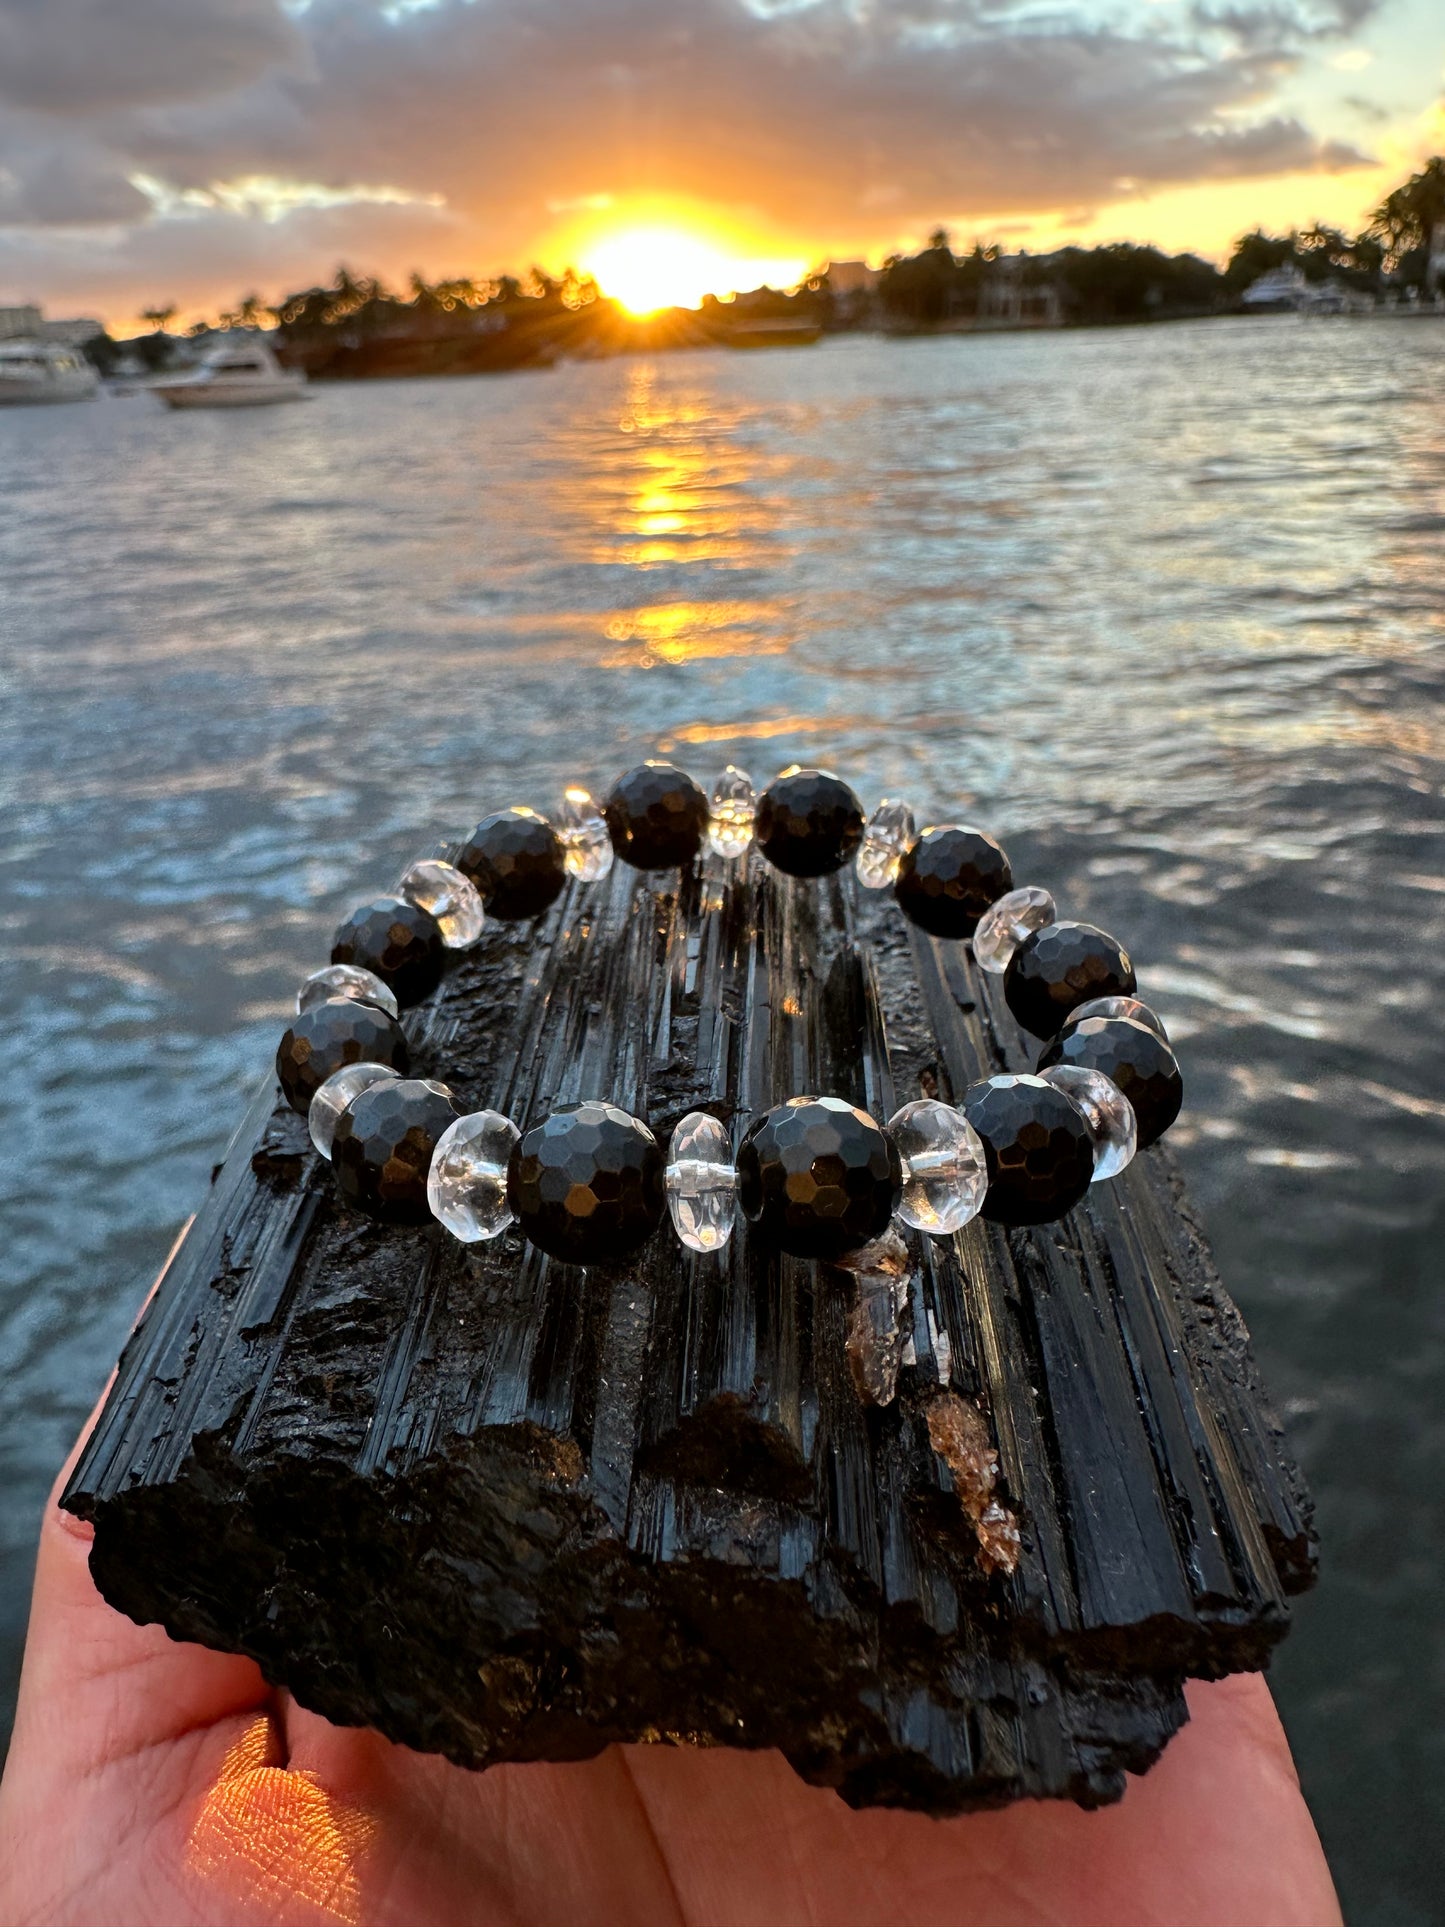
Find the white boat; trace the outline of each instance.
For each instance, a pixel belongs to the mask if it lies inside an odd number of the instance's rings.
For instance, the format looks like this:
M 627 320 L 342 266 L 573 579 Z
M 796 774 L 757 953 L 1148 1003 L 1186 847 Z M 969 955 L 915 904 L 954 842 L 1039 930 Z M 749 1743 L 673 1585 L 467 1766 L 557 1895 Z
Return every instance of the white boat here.
M 258 340 L 242 343 L 230 342 L 211 351 L 195 370 L 149 382 L 146 389 L 170 408 L 259 406 L 305 399 L 308 394 L 305 375 L 283 369 L 267 343 Z
M 99 378 L 95 369 L 77 349 L 57 343 L 27 339 L 0 340 L 0 404 L 78 401 L 91 398 L 98 392 Z

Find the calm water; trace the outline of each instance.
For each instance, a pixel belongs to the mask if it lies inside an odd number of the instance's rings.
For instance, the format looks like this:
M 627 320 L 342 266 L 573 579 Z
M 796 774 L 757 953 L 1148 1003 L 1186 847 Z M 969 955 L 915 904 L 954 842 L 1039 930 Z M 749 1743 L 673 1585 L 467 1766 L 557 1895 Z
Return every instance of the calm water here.
M 926 815 L 968 813 L 1006 837 L 1017 873 L 1126 937 L 1184 1055 L 1189 1105 L 1175 1135 L 1319 1499 L 1327 1565 L 1275 1672 L 1303 1775 L 1355 1922 L 1416 1924 L 1438 1917 L 1445 1699 L 1439 1604 L 1445 1571 L 1445 1303 L 1441 1287 L 1445 889 L 1445 325 L 1269 320 L 1140 331 L 891 344 L 845 340 L 809 353 L 635 361 L 467 383 L 349 388 L 274 414 L 169 416 L 144 398 L 0 415 L 0 906 L 5 1077 L 0 1087 L 0 1669 L 15 1669 L 38 1504 L 178 1224 L 199 1200 L 301 976 L 321 961 L 336 915 L 428 841 L 511 799 L 549 807 L 566 779 L 598 780 L 659 749 L 706 775 L 733 758 L 763 777 L 793 758 L 832 762 L 866 795 L 901 791 Z

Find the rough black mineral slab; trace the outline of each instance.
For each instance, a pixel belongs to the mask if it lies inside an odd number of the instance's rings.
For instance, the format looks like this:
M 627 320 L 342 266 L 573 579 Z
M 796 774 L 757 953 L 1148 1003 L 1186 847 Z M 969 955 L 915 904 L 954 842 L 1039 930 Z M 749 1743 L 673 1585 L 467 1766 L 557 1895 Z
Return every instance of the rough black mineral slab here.
M 1315 1565 L 1309 1506 L 1262 1395 L 1241 1321 L 1221 1288 L 1164 1143 L 1057 1223 L 1021 1230 L 977 1220 L 951 1241 L 886 1236 L 849 1271 L 780 1253 L 742 1231 L 718 1257 L 689 1255 L 664 1228 L 623 1264 L 582 1270 L 525 1245 L 518 1234 L 464 1248 L 435 1225 L 384 1226 L 346 1206 L 297 1117 L 267 1087 L 134 1335 L 64 1502 L 96 1523 L 92 1570 L 112 1603 L 181 1637 L 248 1654 L 308 1707 L 463 1763 L 583 1757 L 620 1738 L 780 1747 L 802 1775 L 858 1804 L 897 1803 L 943 1812 L 1037 1795 L 1106 1802 L 1154 1759 L 1185 1717 L 1182 1680 L 1264 1665 Z M 734 1130 L 793 1095 L 824 1091 L 883 1119 L 920 1091 L 955 1102 L 983 1076 L 1028 1070 L 1034 1048 L 959 945 L 937 942 L 842 877 L 792 883 L 755 858 L 745 867 L 708 859 L 666 890 L 620 866 L 602 885 L 571 884 L 536 930 L 495 924 L 406 1022 L 415 1074 L 444 1078 L 466 1110 L 490 1105 L 524 1122 L 601 1092 L 666 1138 L 680 1116 L 705 1104 Z

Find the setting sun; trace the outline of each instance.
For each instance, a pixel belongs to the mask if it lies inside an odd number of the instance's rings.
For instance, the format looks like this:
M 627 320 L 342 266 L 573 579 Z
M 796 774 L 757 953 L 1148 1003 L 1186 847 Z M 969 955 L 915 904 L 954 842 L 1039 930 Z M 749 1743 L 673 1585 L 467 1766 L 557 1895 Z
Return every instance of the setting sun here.
M 635 315 L 644 316 L 669 307 L 697 308 L 706 293 L 725 295 L 766 280 L 787 284 L 796 280 L 802 271 L 801 263 L 743 258 L 680 228 L 647 224 L 600 237 L 586 248 L 581 265 L 595 278 L 603 294 L 612 297 Z

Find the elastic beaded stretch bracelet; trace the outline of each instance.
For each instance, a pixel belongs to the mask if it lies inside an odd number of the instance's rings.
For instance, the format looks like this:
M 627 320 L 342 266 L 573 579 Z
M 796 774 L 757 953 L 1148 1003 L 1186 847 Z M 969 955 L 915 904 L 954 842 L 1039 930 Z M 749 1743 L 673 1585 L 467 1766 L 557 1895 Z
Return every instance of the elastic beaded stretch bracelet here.
M 567 790 L 559 829 L 524 807 L 486 817 L 450 864 L 433 858 L 410 866 L 395 895 L 364 906 L 338 928 L 331 966 L 306 979 L 276 1061 L 284 1095 L 334 1169 L 341 1196 L 368 1214 L 400 1223 L 436 1219 L 463 1243 L 494 1239 L 514 1222 L 541 1251 L 576 1264 L 614 1263 L 641 1247 L 668 1212 L 681 1243 L 699 1253 L 723 1248 L 740 1213 L 764 1241 L 798 1257 L 837 1259 L 880 1238 L 895 1216 L 909 1228 L 946 1237 L 977 1216 L 1015 1226 L 1054 1221 L 1161 1135 L 1179 1112 L 1183 1085 L 1161 1021 L 1136 997 L 1133 967 L 1119 943 L 1091 925 L 1056 921 L 1053 897 L 1039 887 L 1014 888 L 1007 855 L 987 833 L 958 825 L 915 830 L 908 806 L 886 798 L 868 821 L 849 787 L 827 771 L 788 769 L 757 799 L 749 778 L 730 766 L 708 798 L 681 770 L 650 762 L 621 777 L 600 809 L 584 789 Z M 753 847 L 787 875 L 816 878 L 853 863 L 864 888 L 889 887 L 909 920 L 934 938 L 970 940 L 977 965 L 1004 978 L 1005 1001 L 1023 1028 L 1046 1040 L 1034 1074 L 992 1076 L 970 1087 L 958 1108 L 928 1097 L 904 1105 L 885 1127 L 841 1097 L 796 1096 L 751 1122 L 734 1151 L 723 1123 L 700 1110 L 675 1126 L 666 1155 L 646 1123 L 603 1099 L 562 1106 L 525 1130 L 493 1110 L 461 1116 L 446 1085 L 412 1077 L 398 1008 L 426 996 L 439 980 L 447 951 L 476 943 L 488 912 L 507 921 L 541 915 L 572 877 L 599 881 L 617 857 L 642 870 L 688 865 L 703 851 L 735 861 Z

